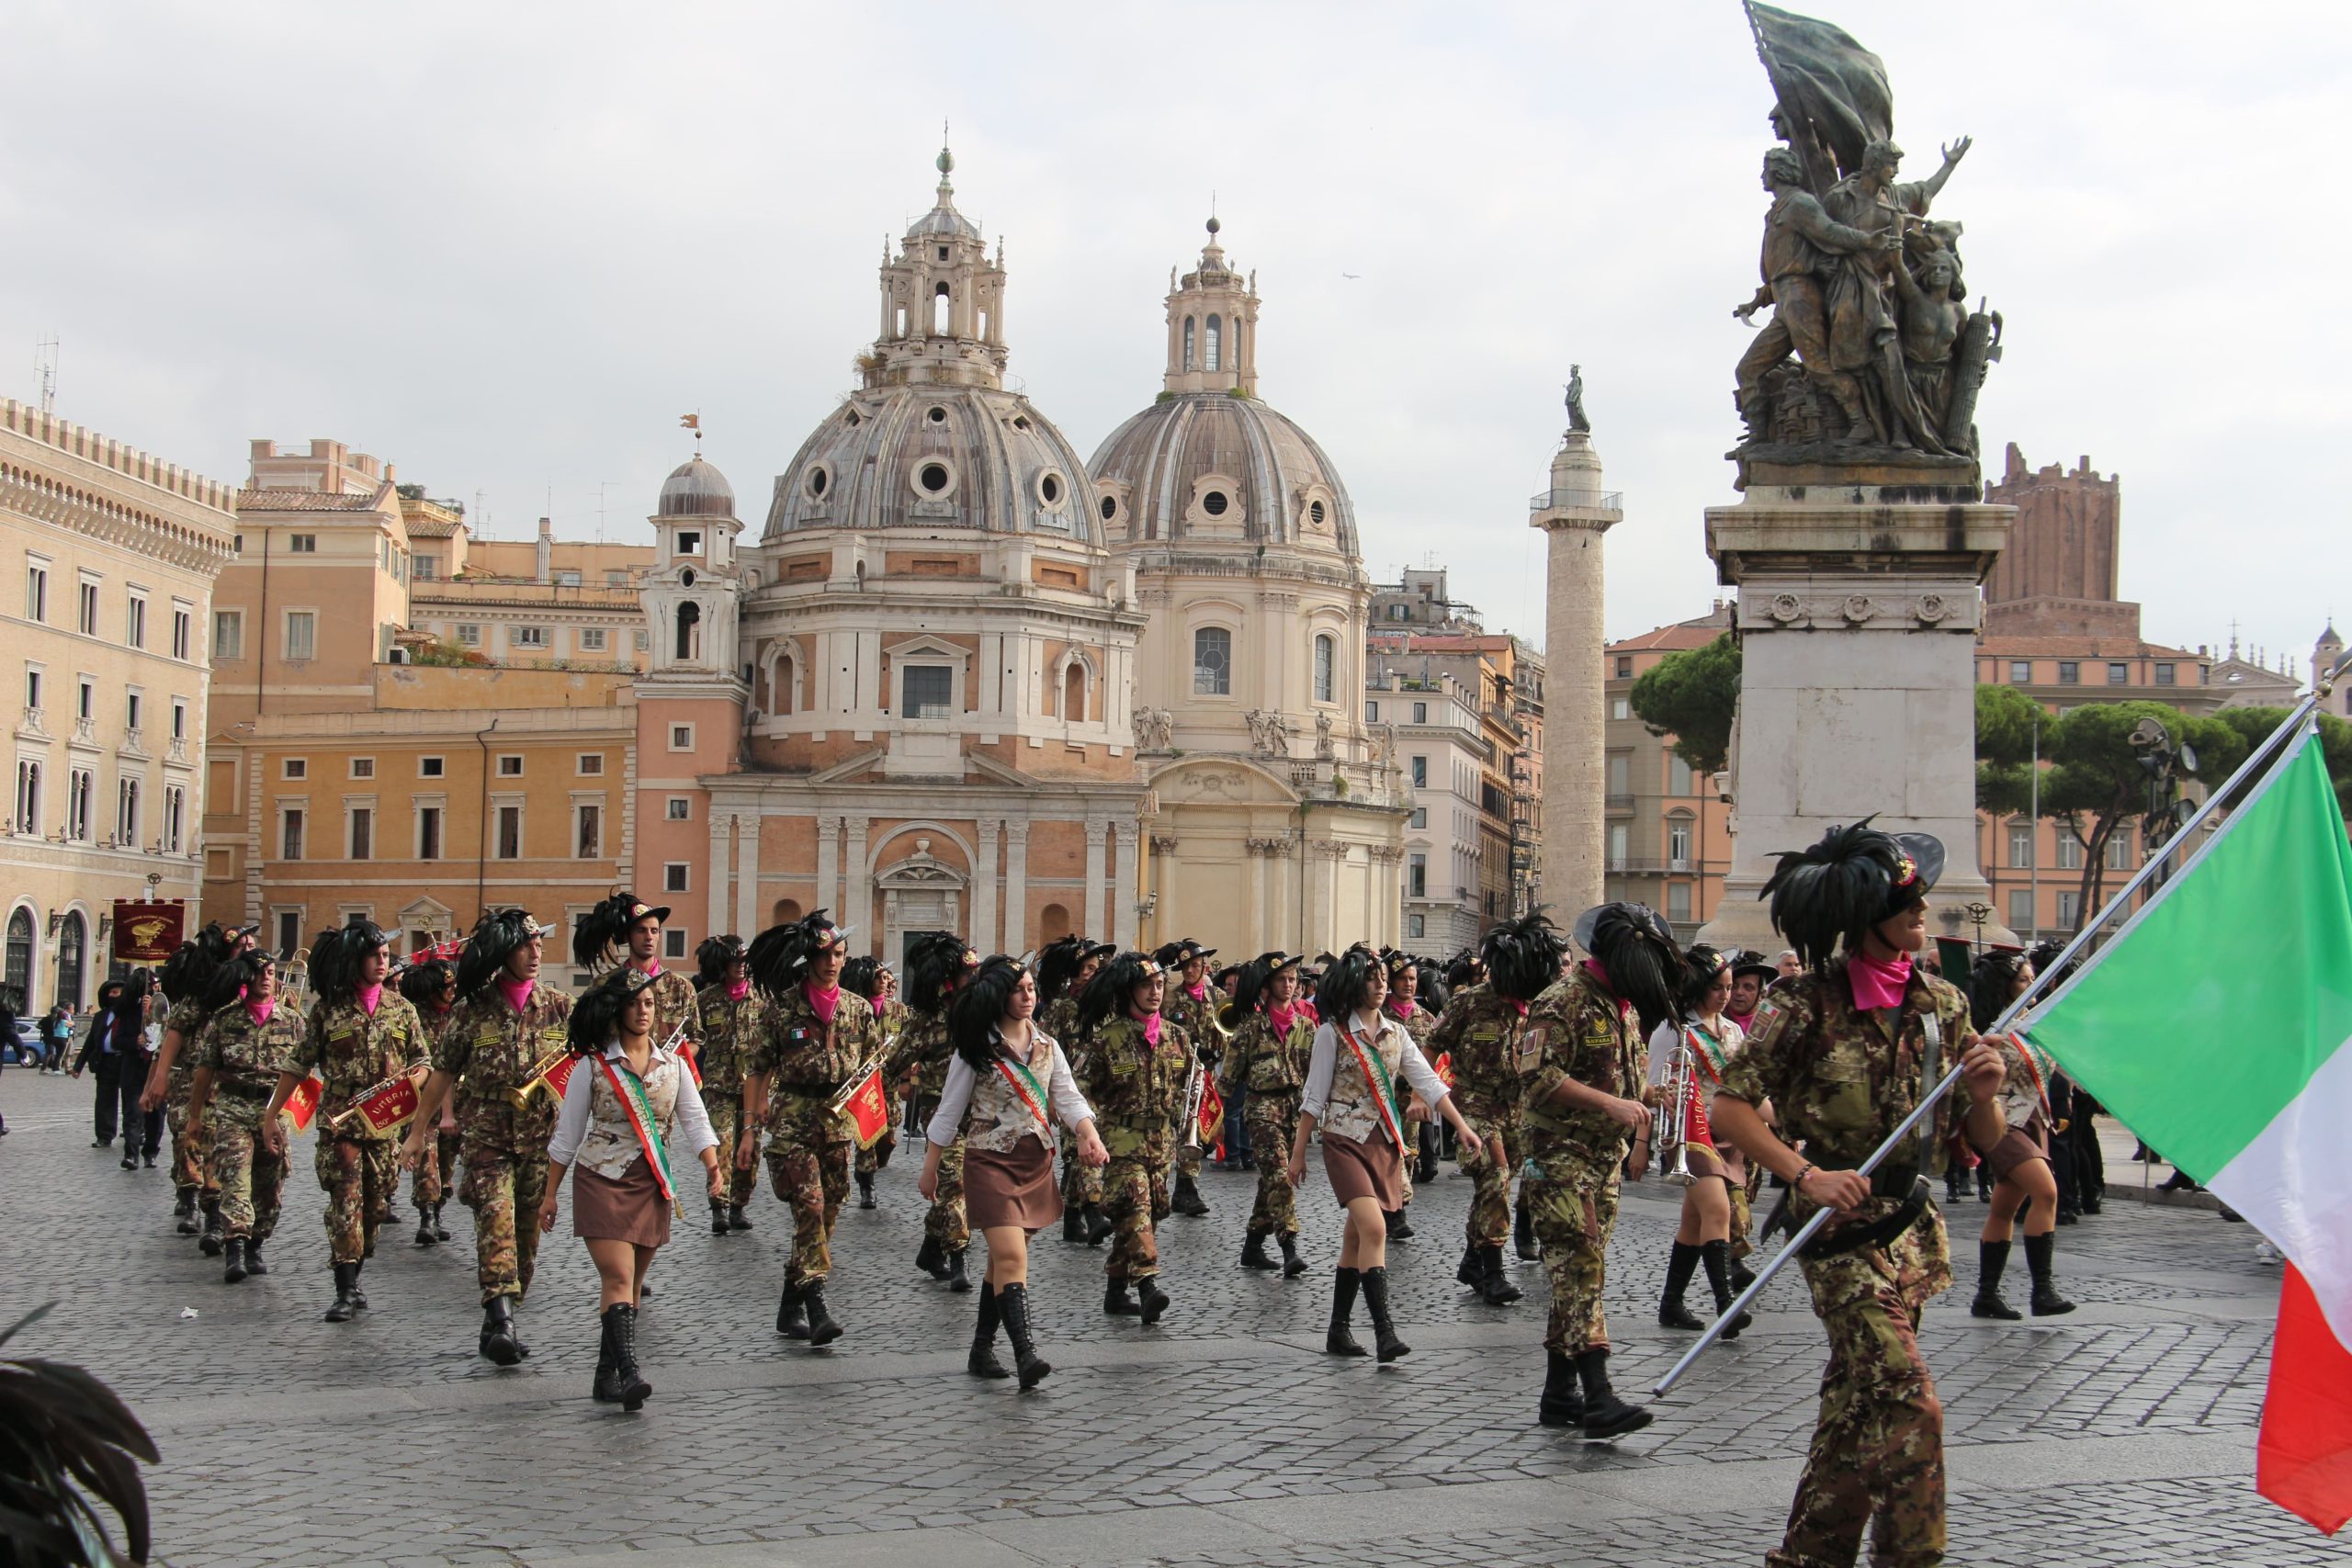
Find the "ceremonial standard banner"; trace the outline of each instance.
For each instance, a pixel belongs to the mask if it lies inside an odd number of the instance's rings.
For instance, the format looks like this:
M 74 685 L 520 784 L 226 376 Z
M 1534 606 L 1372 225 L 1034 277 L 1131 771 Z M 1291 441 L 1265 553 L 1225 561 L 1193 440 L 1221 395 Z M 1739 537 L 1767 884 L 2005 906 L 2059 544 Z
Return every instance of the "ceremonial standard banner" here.
M 183 939 L 184 905 L 115 900 L 112 907 L 113 957 L 124 963 L 160 964 L 169 959 Z
M 2352 1162 L 2346 1154 L 2352 1120 L 2352 852 L 2315 733 L 2306 732 L 2175 878 L 2030 1020 L 2028 1033 L 2123 1122 L 2256 1225 L 2288 1258 L 2257 1459 L 2261 1493 L 2332 1534 L 2352 1517 Z

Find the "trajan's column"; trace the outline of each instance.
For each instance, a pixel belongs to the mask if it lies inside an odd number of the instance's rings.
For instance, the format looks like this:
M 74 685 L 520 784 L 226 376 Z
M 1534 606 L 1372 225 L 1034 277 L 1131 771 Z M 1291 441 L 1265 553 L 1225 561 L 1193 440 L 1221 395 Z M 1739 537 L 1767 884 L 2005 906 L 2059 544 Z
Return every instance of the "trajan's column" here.
M 1549 488 L 1532 501 L 1531 525 L 1547 534 L 1543 832 L 1539 900 L 1564 929 L 1580 912 L 1603 899 L 1604 880 L 1603 535 L 1623 518 L 1621 495 L 1605 491 L 1600 460 L 1592 446 L 1577 378 L 1569 384 L 1569 426 L 1550 466 Z

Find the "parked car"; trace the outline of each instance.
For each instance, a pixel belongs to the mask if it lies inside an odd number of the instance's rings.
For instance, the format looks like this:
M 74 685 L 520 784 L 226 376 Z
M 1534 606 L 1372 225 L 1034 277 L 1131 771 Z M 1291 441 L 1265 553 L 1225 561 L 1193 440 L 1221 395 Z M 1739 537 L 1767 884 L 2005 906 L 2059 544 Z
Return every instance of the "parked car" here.
M 12 1063 L 26 1066 L 36 1065 L 41 1058 L 44 1049 L 40 1036 L 40 1019 L 19 1017 L 16 1021 L 13 1041 L 0 1042 L 0 1048 L 7 1051 Z

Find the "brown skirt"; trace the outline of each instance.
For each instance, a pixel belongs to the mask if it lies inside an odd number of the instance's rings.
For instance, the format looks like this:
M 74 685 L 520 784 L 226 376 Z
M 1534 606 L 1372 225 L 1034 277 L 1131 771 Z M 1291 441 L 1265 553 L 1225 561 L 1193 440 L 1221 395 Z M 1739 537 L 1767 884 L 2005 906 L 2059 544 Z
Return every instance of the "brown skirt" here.
M 1402 1167 L 1397 1149 L 1383 1135 L 1363 1143 L 1326 1132 L 1320 1133 L 1325 1172 L 1334 1193 L 1342 1208 L 1356 1198 L 1373 1197 L 1384 1213 L 1394 1213 L 1403 1204 Z
M 2032 1160 L 2048 1158 L 2047 1144 L 2039 1133 L 2039 1117 L 2029 1122 L 2028 1129 L 2009 1129 L 1991 1149 L 1979 1151 L 1981 1157 L 1989 1168 L 1995 1181 L 2006 1179 L 2023 1164 Z
M 650 1164 L 640 1153 L 617 1180 L 605 1178 L 585 1168 L 576 1168 L 573 1174 L 573 1233 L 582 1238 L 624 1241 L 639 1247 L 655 1248 L 665 1245 L 670 1237 L 672 1207 L 663 1198 Z
M 1060 1221 L 1064 1208 L 1053 1177 L 1051 1152 L 1038 1137 L 1023 1135 L 1008 1154 L 967 1147 L 964 1171 L 965 1201 L 968 1225 L 977 1230 L 1017 1225 L 1031 1234 Z

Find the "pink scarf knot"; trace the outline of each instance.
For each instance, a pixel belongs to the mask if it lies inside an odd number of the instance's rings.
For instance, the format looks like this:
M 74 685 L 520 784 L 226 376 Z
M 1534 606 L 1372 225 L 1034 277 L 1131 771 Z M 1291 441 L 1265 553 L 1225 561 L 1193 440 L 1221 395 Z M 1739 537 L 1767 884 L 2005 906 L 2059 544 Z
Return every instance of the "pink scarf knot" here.
M 502 975 L 497 982 L 500 990 L 511 1007 L 518 1013 L 526 1010 L 536 987 L 536 979 L 516 980 Z
M 256 1025 L 266 1025 L 274 1010 L 275 998 L 269 998 L 257 1000 L 246 999 L 245 1006 L 249 1015 Z
M 1160 1039 L 1162 1020 L 1159 1013 L 1155 1012 L 1146 1016 L 1141 1021 L 1148 1045 L 1156 1048 Z
M 747 996 L 751 988 L 751 983 L 748 977 L 740 981 L 729 982 L 726 987 L 727 994 L 730 1000 L 740 1001 Z
M 366 1015 L 372 1017 L 377 1010 L 383 988 L 379 983 L 372 986 L 364 985 L 356 987 L 356 996 L 358 1004 Z
M 1863 952 L 1849 955 L 1848 973 L 1857 1007 L 1867 1011 L 1900 1007 L 1904 1003 L 1913 969 L 1910 954 L 1899 953 L 1893 961 L 1881 961 Z
M 832 1022 L 841 998 L 841 990 L 838 985 L 820 992 L 811 984 L 804 983 L 803 995 L 820 1023 L 830 1026 Z
M 1266 1014 L 1277 1033 L 1286 1037 L 1294 1021 L 1298 1016 L 1297 1004 L 1287 1004 L 1278 1007 L 1269 1007 Z

